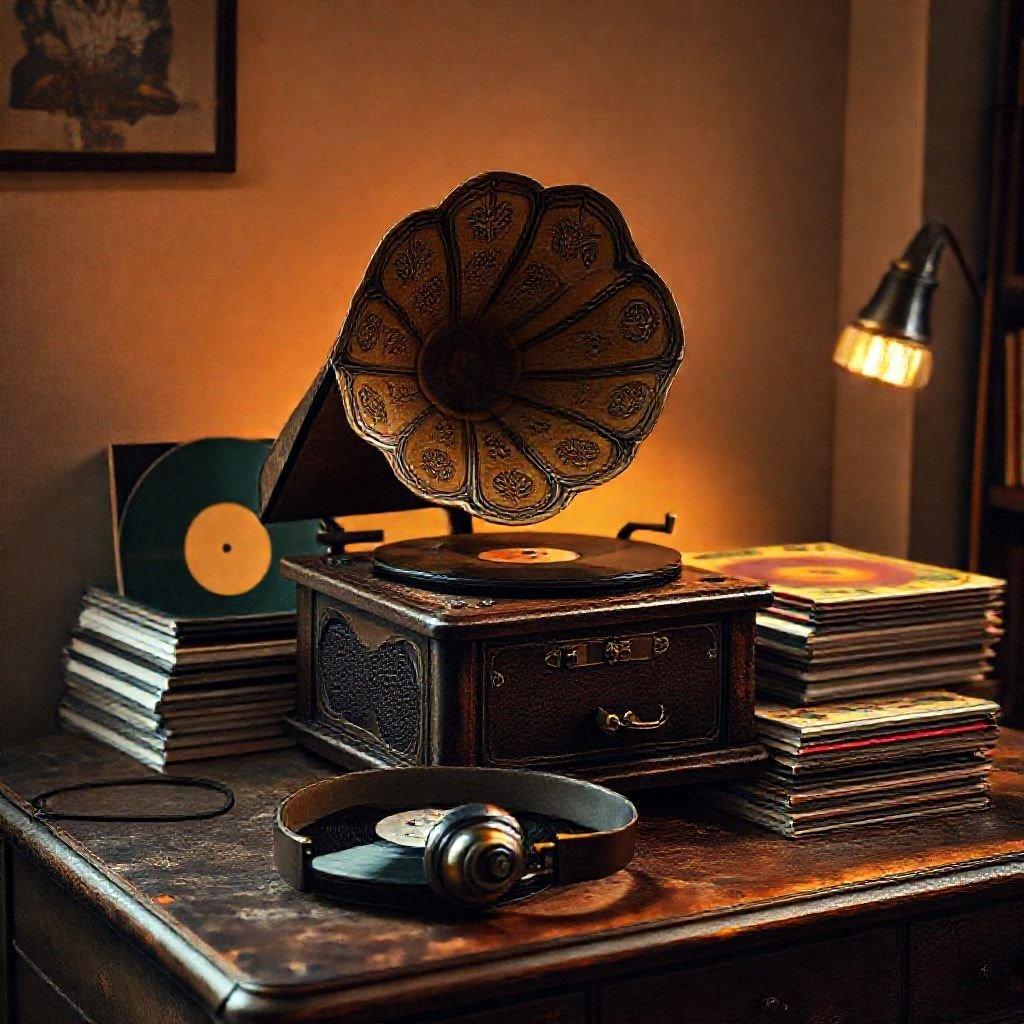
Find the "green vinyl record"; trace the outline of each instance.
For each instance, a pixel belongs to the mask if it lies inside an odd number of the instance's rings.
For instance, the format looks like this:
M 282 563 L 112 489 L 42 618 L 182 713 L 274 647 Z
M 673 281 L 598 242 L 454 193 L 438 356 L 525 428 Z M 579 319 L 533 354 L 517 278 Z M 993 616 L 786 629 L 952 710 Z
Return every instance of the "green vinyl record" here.
M 119 524 L 118 541 L 124 595 L 178 617 L 215 617 L 286 612 L 295 610 L 295 586 L 281 577 L 277 565 L 282 556 L 323 553 L 316 540 L 317 522 L 310 521 L 264 525 L 258 518 L 258 478 L 271 444 L 252 440 L 210 438 L 176 446 L 155 460 L 139 479 L 128 496 Z

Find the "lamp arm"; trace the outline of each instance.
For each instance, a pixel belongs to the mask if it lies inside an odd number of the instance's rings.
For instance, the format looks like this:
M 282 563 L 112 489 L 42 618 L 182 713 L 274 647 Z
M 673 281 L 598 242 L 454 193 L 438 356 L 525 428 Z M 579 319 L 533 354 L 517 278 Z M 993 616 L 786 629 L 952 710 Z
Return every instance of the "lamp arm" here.
M 946 239 L 976 300 L 979 305 L 983 303 L 982 289 L 979 281 L 964 254 L 959 240 L 948 226 L 944 225 Z
M 966 258 L 958 238 L 947 224 L 938 220 L 929 220 L 919 230 L 909 244 L 900 259 L 894 262 L 894 267 L 903 272 L 933 279 L 937 276 L 938 266 L 943 248 L 948 243 L 977 302 L 982 303 L 982 292 L 978 279 Z

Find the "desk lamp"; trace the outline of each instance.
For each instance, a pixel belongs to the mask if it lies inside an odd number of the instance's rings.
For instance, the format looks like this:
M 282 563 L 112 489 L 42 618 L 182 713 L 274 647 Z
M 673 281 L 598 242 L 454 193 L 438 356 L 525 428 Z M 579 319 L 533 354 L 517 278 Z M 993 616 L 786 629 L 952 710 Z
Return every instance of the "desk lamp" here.
M 900 388 L 921 389 L 929 382 L 932 368 L 930 313 L 933 291 L 938 283 L 937 272 L 943 247 L 949 244 L 977 300 L 981 301 L 980 287 L 964 256 L 959 243 L 948 226 L 938 221 L 928 221 L 921 227 L 898 260 L 893 261 L 870 300 L 839 336 L 832 361 L 847 371 Z

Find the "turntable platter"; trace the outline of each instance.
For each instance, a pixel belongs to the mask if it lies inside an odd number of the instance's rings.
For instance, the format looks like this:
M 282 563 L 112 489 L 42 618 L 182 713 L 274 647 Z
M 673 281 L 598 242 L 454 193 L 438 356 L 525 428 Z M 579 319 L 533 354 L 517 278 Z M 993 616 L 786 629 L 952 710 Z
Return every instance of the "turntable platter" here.
M 398 542 L 379 546 L 375 553 L 375 570 L 382 576 L 414 586 L 450 593 L 471 593 L 541 595 L 578 593 L 583 594 L 641 589 L 675 580 L 681 572 L 680 554 L 674 549 L 651 543 L 596 536 L 534 532 L 455 535 Z

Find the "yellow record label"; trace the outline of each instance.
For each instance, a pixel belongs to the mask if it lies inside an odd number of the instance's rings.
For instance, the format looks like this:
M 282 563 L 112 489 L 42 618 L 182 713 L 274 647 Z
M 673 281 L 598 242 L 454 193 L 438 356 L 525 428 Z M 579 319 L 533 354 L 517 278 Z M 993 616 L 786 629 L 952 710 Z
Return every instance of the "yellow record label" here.
M 271 540 L 267 530 L 251 509 L 237 503 L 225 502 L 211 505 L 202 510 L 191 522 L 185 535 L 184 556 L 189 570 L 198 584 L 210 592 L 225 596 L 236 596 L 252 590 L 264 579 L 271 565 L 272 555 Z
M 483 561 L 515 564 L 552 563 L 571 561 L 580 558 L 580 553 L 571 550 L 545 547 L 511 547 L 505 548 L 488 549 L 479 553 L 477 557 Z

